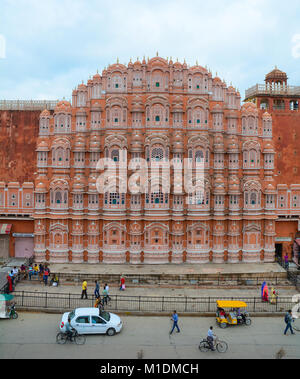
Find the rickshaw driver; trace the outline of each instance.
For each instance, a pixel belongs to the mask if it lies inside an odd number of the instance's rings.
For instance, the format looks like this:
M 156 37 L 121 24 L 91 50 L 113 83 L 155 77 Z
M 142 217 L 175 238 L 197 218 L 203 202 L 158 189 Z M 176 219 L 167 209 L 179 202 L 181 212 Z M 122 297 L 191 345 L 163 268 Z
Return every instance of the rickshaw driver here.
M 246 318 L 244 314 L 245 313 L 241 313 L 240 308 L 236 308 L 235 310 L 234 308 L 234 313 L 235 313 L 238 320 L 243 320 L 241 321 L 245 322 Z

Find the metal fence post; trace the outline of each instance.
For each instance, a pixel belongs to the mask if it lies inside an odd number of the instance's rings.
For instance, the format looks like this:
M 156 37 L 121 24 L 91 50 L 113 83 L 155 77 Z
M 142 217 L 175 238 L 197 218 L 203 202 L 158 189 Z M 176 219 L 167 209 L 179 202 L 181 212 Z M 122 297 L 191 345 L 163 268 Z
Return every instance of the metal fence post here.
M 162 311 L 164 311 L 164 297 L 162 297 Z
M 22 291 L 22 308 L 24 304 L 24 291 Z
M 47 291 L 45 294 L 45 308 L 47 308 Z
M 71 307 L 71 295 L 69 292 L 69 310 Z
M 210 296 L 208 299 L 208 312 L 210 312 Z
M 185 313 L 187 310 L 187 295 L 185 298 Z
M 253 312 L 255 312 L 256 306 L 256 297 L 254 297 L 254 307 Z

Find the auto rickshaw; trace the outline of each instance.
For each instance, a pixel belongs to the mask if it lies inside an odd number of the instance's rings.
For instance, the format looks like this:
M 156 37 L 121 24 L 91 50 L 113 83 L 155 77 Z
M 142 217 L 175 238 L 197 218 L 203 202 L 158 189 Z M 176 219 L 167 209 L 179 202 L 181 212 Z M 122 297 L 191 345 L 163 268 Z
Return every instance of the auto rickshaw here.
M 229 325 L 242 325 L 240 324 L 251 325 L 251 320 L 249 316 L 249 313 L 245 311 L 241 312 L 240 308 L 247 309 L 247 304 L 241 301 L 223 300 L 216 301 L 217 305 L 216 320 L 218 324 L 221 328 L 225 328 Z
M 0 318 L 10 318 L 14 319 L 18 318 L 18 314 L 15 310 L 15 304 L 12 300 L 14 299 L 14 296 L 9 294 L 0 294 Z

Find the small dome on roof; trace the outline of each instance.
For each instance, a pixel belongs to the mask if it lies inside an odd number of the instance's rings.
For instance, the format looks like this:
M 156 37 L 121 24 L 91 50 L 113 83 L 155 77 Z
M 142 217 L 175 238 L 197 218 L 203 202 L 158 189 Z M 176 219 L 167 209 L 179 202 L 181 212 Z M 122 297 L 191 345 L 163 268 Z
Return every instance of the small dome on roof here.
M 97 69 L 97 73 L 93 76 L 93 80 L 97 80 L 101 79 L 101 77 Z
M 273 117 L 266 111 L 266 113 L 265 111 L 262 117 L 266 119 L 267 117 L 268 119 Z
M 280 70 L 275 66 L 275 69 L 268 73 L 265 78 L 266 81 L 271 80 L 281 80 L 286 81 L 288 78 L 286 73 Z
M 64 100 L 57 103 L 57 104 L 55 108 L 55 111 L 56 113 L 61 112 L 70 112 L 71 110 L 71 106 L 70 102 Z
M 49 117 L 50 116 L 50 112 L 46 109 L 42 111 L 40 115 L 40 117 Z

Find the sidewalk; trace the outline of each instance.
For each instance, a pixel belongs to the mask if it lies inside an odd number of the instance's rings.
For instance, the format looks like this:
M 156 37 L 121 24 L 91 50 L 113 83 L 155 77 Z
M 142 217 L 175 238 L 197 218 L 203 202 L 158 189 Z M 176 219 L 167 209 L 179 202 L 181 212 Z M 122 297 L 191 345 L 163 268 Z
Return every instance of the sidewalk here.
M 69 263 L 67 264 L 48 264 L 52 273 L 70 274 L 121 275 L 151 275 L 155 274 L 178 275 L 187 275 L 192 274 L 205 275 L 210 274 L 214 275 L 223 274 L 245 274 L 249 275 L 253 274 L 274 273 L 281 274 L 286 272 L 278 263 L 242 263 L 232 264 L 228 263 L 222 264 L 215 264 L 211 263 L 205 264 L 186 264 L 146 265 L 134 265 L 126 264 L 122 265 L 88 264 L 75 264 Z
M 127 285 L 126 290 L 124 291 L 120 291 L 118 286 L 108 283 L 110 287 L 110 295 L 142 296 L 177 297 L 221 297 L 253 297 L 255 296 L 260 297 L 260 287 L 220 288 L 210 288 L 191 286 L 177 286 L 173 289 L 171 285 L 165 286 L 150 285 L 148 286 Z M 42 283 L 35 281 L 31 283 L 27 281 L 18 283 L 15 290 L 20 291 L 36 292 L 37 293 L 44 292 L 62 294 L 81 294 L 81 284 L 76 285 L 72 284 L 63 284 L 56 287 L 51 286 L 46 286 Z M 291 296 L 295 295 L 297 292 L 294 286 L 289 286 L 281 287 L 279 286 L 275 288 L 279 293 L 279 297 Z M 89 283 L 87 292 L 89 297 L 94 296 L 94 284 Z M 100 294 L 105 283 L 100 282 Z M 269 284 L 269 291 L 271 291 L 271 287 Z

